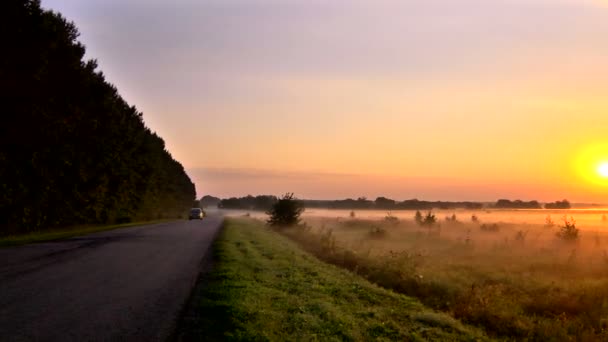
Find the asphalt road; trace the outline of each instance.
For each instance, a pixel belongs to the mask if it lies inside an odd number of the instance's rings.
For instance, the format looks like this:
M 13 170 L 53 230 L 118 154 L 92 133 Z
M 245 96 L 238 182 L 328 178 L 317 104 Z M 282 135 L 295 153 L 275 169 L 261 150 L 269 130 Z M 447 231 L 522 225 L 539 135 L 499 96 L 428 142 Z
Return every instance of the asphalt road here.
M 208 217 L 201 221 L 182 221 L 129 228 L 93 234 L 58 242 L 43 243 L 0 249 L 0 341 L 152 341 L 165 340 L 171 335 L 181 309 L 187 299 L 199 273 L 205 256 L 219 228 L 222 218 L 217 215 Z

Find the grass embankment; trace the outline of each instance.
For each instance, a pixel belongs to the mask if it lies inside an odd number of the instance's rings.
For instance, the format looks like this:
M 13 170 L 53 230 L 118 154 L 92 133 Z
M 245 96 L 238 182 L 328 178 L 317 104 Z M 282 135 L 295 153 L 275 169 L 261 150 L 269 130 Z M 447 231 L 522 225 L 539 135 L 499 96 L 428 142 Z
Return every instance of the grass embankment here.
M 0 247 L 4 247 L 22 245 L 31 243 L 51 241 L 64 239 L 98 232 L 143 225 L 175 221 L 175 219 L 165 219 L 159 220 L 137 222 L 109 225 L 84 226 L 44 231 L 32 232 L 21 235 L 12 235 L 0 237 Z
M 181 324 L 177 335 L 180 340 L 361 340 L 479 340 L 484 339 L 480 333 L 445 314 L 437 313 L 426 308 L 416 300 L 381 288 L 351 273 L 320 261 L 300 248 L 287 238 L 266 228 L 262 222 L 251 219 L 232 219 L 226 219 L 224 230 L 215 244 L 214 256 L 215 262 L 213 270 L 202 279 L 194 290 L 189 310 Z
M 307 219 L 308 227 L 285 230 L 285 235 L 298 242 L 300 246 L 325 261 L 350 270 L 381 286 L 417 298 L 426 305 L 445 312 L 464 322 L 482 327 L 492 336 L 518 340 L 553 341 L 608 341 L 608 235 L 584 230 L 578 241 L 563 241 L 555 235 L 560 228 L 536 224 L 519 224 L 444 222 L 440 225 L 422 227 L 411 220 Z

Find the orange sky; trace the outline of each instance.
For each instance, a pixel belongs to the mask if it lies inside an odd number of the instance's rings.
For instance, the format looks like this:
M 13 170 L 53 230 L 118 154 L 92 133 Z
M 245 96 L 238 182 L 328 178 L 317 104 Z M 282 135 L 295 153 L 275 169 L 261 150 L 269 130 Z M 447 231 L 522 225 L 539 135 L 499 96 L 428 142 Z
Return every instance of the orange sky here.
M 184 164 L 197 185 L 198 193 L 222 196 L 293 192 L 305 198 L 334 198 L 387 195 L 397 199 L 493 200 L 504 197 L 551 201 L 563 198 L 581 202 L 608 202 L 608 181 L 600 181 L 594 169 L 604 157 L 608 163 L 608 43 L 608 8 L 601 1 L 567 0 L 488 0 L 344 1 L 265 0 L 197 1 L 70 1 L 47 0 L 42 5 L 62 12 L 79 27 L 90 57 L 98 58 L 101 68 L 128 101 L 143 111 L 146 123 L 164 137 L 173 156 Z

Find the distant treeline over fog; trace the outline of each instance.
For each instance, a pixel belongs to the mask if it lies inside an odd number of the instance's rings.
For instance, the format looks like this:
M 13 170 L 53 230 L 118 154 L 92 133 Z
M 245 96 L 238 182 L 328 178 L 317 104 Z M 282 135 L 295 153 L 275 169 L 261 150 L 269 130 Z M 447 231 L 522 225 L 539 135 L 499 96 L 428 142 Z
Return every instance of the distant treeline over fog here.
M 469 201 L 458 202 L 438 201 L 424 201 L 416 199 L 412 199 L 403 201 L 398 201 L 384 197 L 379 197 L 372 201 L 364 197 L 360 197 L 356 199 L 330 200 L 300 200 L 304 207 L 309 208 L 341 209 L 400 210 L 420 210 L 443 209 L 467 209 L 472 210 L 486 208 L 509 209 L 542 209 L 543 207 L 547 209 L 570 209 L 571 205 L 568 200 L 563 200 L 544 204 L 544 206 L 537 201 L 529 201 L 501 199 L 494 203 L 471 202 Z M 215 206 L 226 209 L 257 210 L 267 211 L 277 200 L 277 197 L 272 195 L 265 195 L 253 196 L 249 195 L 241 198 L 234 197 L 225 199 L 221 199 L 213 196 L 204 196 L 200 202 L 203 207 Z

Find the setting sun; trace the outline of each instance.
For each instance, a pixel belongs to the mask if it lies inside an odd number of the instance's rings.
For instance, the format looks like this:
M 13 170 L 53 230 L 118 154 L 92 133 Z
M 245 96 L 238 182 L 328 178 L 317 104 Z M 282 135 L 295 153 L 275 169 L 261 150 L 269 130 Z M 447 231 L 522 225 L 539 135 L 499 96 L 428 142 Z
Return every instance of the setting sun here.
M 607 178 L 608 178 L 608 162 L 602 162 L 597 169 L 598 174 L 602 177 Z

